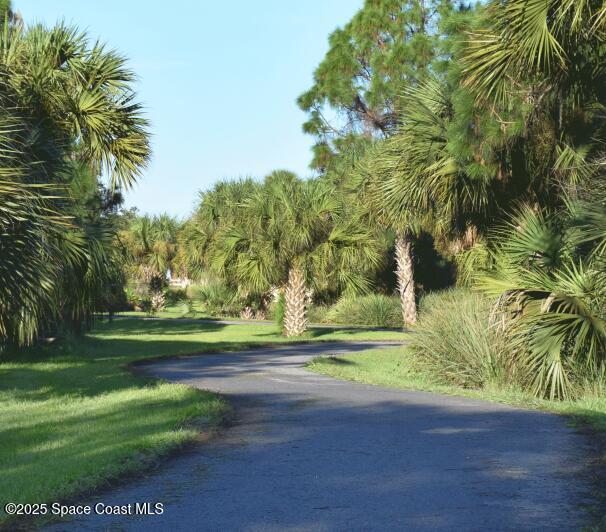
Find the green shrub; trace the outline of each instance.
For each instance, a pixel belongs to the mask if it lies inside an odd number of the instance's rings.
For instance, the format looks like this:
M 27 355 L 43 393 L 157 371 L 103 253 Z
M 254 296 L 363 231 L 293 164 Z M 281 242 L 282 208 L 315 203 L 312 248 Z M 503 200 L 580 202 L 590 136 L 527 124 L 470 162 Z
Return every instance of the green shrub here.
M 326 315 L 326 321 L 337 324 L 361 325 L 375 327 L 403 327 L 400 303 L 397 297 L 390 297 L 378 294 L 371 295 L 352 297 L 343 297 L 329 309 Z
M 174 306 L 180 303 L 186 302 L 188 299 L 187 293 L 185 289 L 179 289 L 171 288 L 165 291 L 165 296 L 166 306 Z
M 331 306 L 326 314 L 326 320 L 328 323 L 341 324 L 355 324 L 355 316 L 359 316 L 359 301 L 352 297 L 341 297 L 336 303 Z
M 329 311 L 329 307 L 326 305 L 313 304 L 308 306 L 307 313 L 307 318 L 310 323 L 327 323 L 327 315 Z
M 186 290 L 188 297 L 194 301 L 201 302 L 203 297 L 202 294 L 207 283 L 203 284 L 193 284 L 188 286 Z
M 145 313 L 150 316 L 153 314 L 153 310 L 151 298 L 147 297 L 148 298 L 143 298 L 138 301 L 138 308 Z
M 209 281 L 207 284 L 199 286 L 194 290 L 195 297 L 202 305 L 205 311 L 212 316 L 238 316 L 244 305 L 239 298 L 236 290 L 218 279 L 217 281 Z
M 135 308 L 140 306 L 139 303 L 140 299 L 138 295 L 132 287 L 126 286 L 125 289 L 125 295 L 127 302 L 127 310 L 135 310 Z
M 498 330 L 499 323 L 492 323 L 491 316 L 494 304 L 491 300 L 479 294 L 463 289 L 453 289 L 428 295 L 422 300 L 420 318 L 411 339 L 411 348 L 417 362 L 423 370 L 427 371 L 444 383 L 452 383 L 463 387 L 476 388 L 492 385 L 502 386 L 521 385 L 522 376 L 516 365 L 514 355 L 508 343 L 507 335 Z
M 360 314 L 360 321 L 366 325 L 380 327 L 403 327 L 401 305 L 399 298 L 395 297 L 389 297 L 382 295 L 371 295 L 361 299 Z

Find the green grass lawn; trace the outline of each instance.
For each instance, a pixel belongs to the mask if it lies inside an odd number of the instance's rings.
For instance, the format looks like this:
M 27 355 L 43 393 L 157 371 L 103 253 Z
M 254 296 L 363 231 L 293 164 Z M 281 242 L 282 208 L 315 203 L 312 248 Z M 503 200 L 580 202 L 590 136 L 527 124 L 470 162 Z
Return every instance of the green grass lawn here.
M 154 317 L 163 318 L 194 318 L 198 319 L 203 318 L 210 318 L 211 316 L 206 312 L 200 304 L 194 304 L 193 308 L 193 312 L 190 312 L 188 307 L 184 303 L 179 303 L 174 305 L 168 305 L 162 310 L 156 313 Z M 148 317 L 147 313 L 140 311 L 122 311 L 117 314 L 122 316 L 137 317 Z
M 165 319 L 169 318 L 174 319 L 197 319 L 206 320 L 210 319 L 230 321 L 242 321 L 239 316 L 213 316 L 206 312 L 202 304 L 194 303 L 193 312 L 189 312 L 188 308 L 184 304 L 168 305 L 162 310 L 151 316 L 145 312 L 141 311 L 122 311 L 118 313 L 118 316 L 142 318 L 158 318 Z M 311 322 L 314 324 L 340 326 L 344 324 L 327 323 L 326 322 Z M 366 328 L 362 325 L 345 325 L 353 329 L 356 328 Z M 273 323 L 273 320 L 263 320 L 261 321 Z M 256 320 L 250 320 L 252 324 Z
M 220 397 L 181 385 L 165 383 L 131 374 L 125 367 L 136 360 L 167 355 L 188 354 L 220 350 L 236 350 L 250 346 L 283 342 L 307 341 L 404 339 L 403 332 L 313 329 L 300 339 L 285 339 L 273 326 L 243 325 L 222 325 L 218 323 L 121 319 L 110 323 L 99 323 L 92 333 L 63 347 L 49 346 L 34 348 L 3 358 L 0 364 L 0 428 L 2 435 L 0 449 L 0 506 L 7 502 L 51 502 L 69 499 L 80 493 L 105 485 L 111 479 L 150 464 L 160 456 L 195 438 L 203 430 L 207 430 L 219 424 L 230 408 Z M 0 512 L 0 524 L 7 517 Z

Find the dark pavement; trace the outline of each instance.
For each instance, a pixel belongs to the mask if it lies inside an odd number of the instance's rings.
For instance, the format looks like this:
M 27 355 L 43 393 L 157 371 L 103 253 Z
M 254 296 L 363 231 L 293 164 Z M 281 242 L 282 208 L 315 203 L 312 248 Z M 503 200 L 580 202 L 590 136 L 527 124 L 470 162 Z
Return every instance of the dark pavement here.
M 235 409 L 235 423 L 210 441 L 169 461 L 157 471 L 135 480 L 118 489 L 98 495 L 83 503 L 123 504 L 148 501 L 165 503 L 162 516 L 91 517 L 49 527 L 55 530 L 215 530 L 219 531 L 372 530 L 578 530 L 588 517 L 579 504 L 588 502 L 589 487 L 583 467 L 590 449 L 585 437 L 568 428 L 564 417 L 475 400 L 418 392 L 409 392 L 339 381 L 303 370 L 303 364 L 318 354 L 361 351 L 381 344 L 342 344 L 292 346 L 163 361 L 145 366 L 142 371 L 167 379 L 222 393 Z

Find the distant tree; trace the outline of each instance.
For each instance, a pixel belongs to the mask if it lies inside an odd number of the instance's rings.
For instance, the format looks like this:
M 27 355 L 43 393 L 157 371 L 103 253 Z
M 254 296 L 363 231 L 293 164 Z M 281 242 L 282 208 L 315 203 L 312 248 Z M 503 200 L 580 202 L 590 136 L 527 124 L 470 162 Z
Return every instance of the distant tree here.
M 366 0 L 362 9 L 342 28 L 337 29 L 329 36 L 329 50 L 315 71 L 313 86 L 298 98 L 298 106 L 309 115 L 304 127 L 304 131 L 315 136 L 318 142 L 314 148 L 313 168 L 325 169 L 331 156 L 340 151 L 339 139 L 352 134 L 374 137 L 388 135 L 397 124 L 401 105 L 401 95 L 406 88 L 415 85 L 424 78 L 430 65 L 441 57 L 440 21 L 453 10 L 452 0 Z
M 213 269 L 242 288 L 257 293 L 264 293 L 276 286 L 284 289 L 285 303 L 284 331 L 287 336 L 298 336 L 306 330 L 306 301 L 309 289 L 327 290 L 328 288 L 366 292 L 370 287 L 368 274 L 380 261 L 378 244 L 373 234 L 362 222 L 354 205 L 348 204 L 335 187 L 320 179 L 302 181 L 290 172 L 278 171 L 269 175 L 257 191 L 238 206 L 242 217 L 235 217 L 219 231 L 211 247 L 210 257 Z
M 164 279 L 168 270 L 174 271 L 178 248 L 178 239 L 180 228 L 180 224 L 177 219 L 173 218 L 167 214 L 162 214 L 155 216 L 147 215 L 136 217 L 127 229 L 120 232 L 120 239 L 126 248 L 130 274 L 134 277 L 147 280 L 151 277 Z
M 255 194 L 261 184 L 249 178 L 229 181 L 221 181 L 215 184 L 212 189 L 200 192 L 200 199 L 191 217 L 184 223 L 179 235 L 179 262 L 183 270 L 192 278 L 199 278 L 209 268 L 210 260 L 209 254 L 222 230 L 226 227 L 245 223 L 241 206 L 245 199 Z

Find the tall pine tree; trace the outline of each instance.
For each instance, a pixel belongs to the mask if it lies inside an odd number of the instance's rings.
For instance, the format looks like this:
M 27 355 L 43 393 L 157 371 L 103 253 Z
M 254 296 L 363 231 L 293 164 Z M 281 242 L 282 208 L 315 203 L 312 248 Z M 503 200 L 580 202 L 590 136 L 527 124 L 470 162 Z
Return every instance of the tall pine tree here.
M 344 27 L 336 29 L 329 37 L 329 50 L 315 71 L 313 86 L 299 97 L 297 105 L 309 115 L 303 129 L 317 138 L 311 167 L 322 170 L 327 167 L 332 156 L 340 153 L 343 142 L 350 146 L 356 136 L 380 137 L 389 135 L 397 124 L 402 94 L 407 87 L 413 86 L 423 79 L 429 67 L 441 59 L 440 21 L 453 11 L 452 0 L 366 0 L 364 5 Z
M 337 160 L 348 157 L 348 153 L 361 151 L 372 139 L 388 137 L 396 131 L 403 109 L 406 91 L 417 86 L 432 72 L 444 71 L 449 55 L 449 41 L 443 38 L 450 29 L 446 22 L 454 12 L 465 9 L 465 2 L 459 2 L 456 9 L 453 0 L 366 0 L 363 6 L 345 26 L 334 31 L 329 38 L 329 50 L 315 72 L 313 86 L 298 98 L 299 107 L 309 114 L 303 129 L 317 138 L 311 167 L 331 174 Z M 396 275 L 405 324 L 416 322 L 413 265 L 413 246 L 414 234 L 409 230 L 394 226 L 395 234 Z M 368 219 L 381 217 L 380 213 L 374 213 Z

